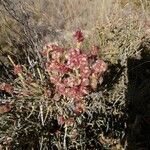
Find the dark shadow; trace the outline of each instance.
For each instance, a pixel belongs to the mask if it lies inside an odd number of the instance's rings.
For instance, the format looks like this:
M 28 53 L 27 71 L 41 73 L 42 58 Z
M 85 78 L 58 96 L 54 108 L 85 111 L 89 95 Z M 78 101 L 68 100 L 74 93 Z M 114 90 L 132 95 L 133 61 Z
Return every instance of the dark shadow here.
M 109 66 L 108 64 L 108 69 L 106 70 L 108 70 L 105 74 L 103 78 L 103 81 L 101 85 L 98 85 L 98 87 L 97 91 L 101 91 L 103 89 L 107 89 L 107 91 L 111 90 L 114 86 L 114 84 L 117 84 L 120 78 L 125 67 L 121 66 L 121 65 L 120 63 L 116 64 L 110 64 L 110 62 L 108 62 Z
M 141 51 L 142 50 L 140 59 L 132 59 L 132 58 L 128 60 L 128 81 L 129 79 L 128 86 L 127 98 L 128 118 L 128 135 L 127 139 L 128 143 L 128 150 L 149 150 L 150 148 L 150 50 L 147 45 L 149 44 L 150 47 L 150 42 L 147 42 L 147 44 L 143 43 L 140 47 Z

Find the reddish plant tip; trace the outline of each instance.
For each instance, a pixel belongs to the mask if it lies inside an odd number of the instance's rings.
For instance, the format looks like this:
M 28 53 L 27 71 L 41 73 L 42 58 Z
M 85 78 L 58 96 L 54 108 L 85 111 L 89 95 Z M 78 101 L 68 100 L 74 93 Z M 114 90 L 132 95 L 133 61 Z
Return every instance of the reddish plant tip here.
M 39 53 L 44 57 L 47 56 L 48 52 L 47 50 L 43 50 Z
M 48 44 L 45 46 L 44 45 L 43 52 L 45 50 L 49 52 L 55 52 L 53 51 L 59 52 L 63 52 L 64 50 L 64 48 L 62 48 L 55 44 L 50 44 L 52 43 Z
M 65 118 L 62 116 L 58 116 L 57 120 L 59 125 L 63 125 L 65 122 Z
M 73 110 L 76 115 L 80 115 L 84 112 L 84 108 L 83 108 L 82 104 L 78 103 L 75 107 L 74 110 Z
M 78 42 L 83 42 L 84 38 L 82 31 L 79 29 L 74 33 L 73 37 L 74 35 L 74 37 L 77 41 Z
M 15 65 L 14 68 L 14 74 L 17 75 L 21 73 L 22 73 L 22 69 L 21 65 Z
M 73 126 L 75 123 L 75 121 L 73 117 L 69 117 L 71 118 L 66 119 L 65 124 L 68 126 Z
M 92 67 L 95 74 L 96 73 L 101 73 L 101 74 L 105 72 L 107 69 L 107 64 L 102 60 L 97 60 L 93 65 Z
M 8 93 L 12 94 L 13 92 L 13 86 L 9 84 L 5 83 L 2 83 L 0 86 L 0 90 L 2 90 Z

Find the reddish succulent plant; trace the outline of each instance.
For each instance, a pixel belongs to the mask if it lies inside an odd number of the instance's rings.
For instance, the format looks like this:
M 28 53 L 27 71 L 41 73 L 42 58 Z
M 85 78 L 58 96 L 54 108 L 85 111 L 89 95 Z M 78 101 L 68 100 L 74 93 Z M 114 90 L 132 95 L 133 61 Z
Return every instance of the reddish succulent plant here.
M 22 73 L 22 69 L 21 65 L 15 65 L 14 68 L 14 74 L 17 75 L 21 73 Z
M 79 29 L 74 33 L 74 37 L 77 41 L 78 42 L 83 42 L 84 38 L 82 31 Z
M 15 65 L 15 64 L 9 56 L 9 58 L 12 63 L 14 67 L 14 73 L 20 78 L 15 82 L 19 82 L 21 84 L 20 88 L 21 92 L 16 96 L 17 98 L 35 96 L 36 98 L 40 95 L 41 97 L 38 99 L 45 99 L 50 101 L 50 107 L 54 113 L 58 112 L 58 114 L 54 114 L 57 116 L 57 120 L 59 125 L 64 125 L 71 126 L 75 124 L 75 118 L 70 117 L 69 112 L 72 110 L 71 114 L 76 114 L 77 117 L 86 111 L 85 100 L 85 96 L 97 88 L 97 85 L 100 78 L 102 83 L 103 75 L 107 68 L 107 64 L 103 60 L 99 59 L 98 54 L 99 49 L 97 46 L 93 46 L 89 54 L 83 53 L 79 46 L 83 42 L 84 38 L 83 34 L 81 30 L 77 30 L 74 35 L 74 37 L 77 41 L 77 47 L 68 49 L 59 47 L 58 45 L 52 44 L 48 44 L 42 49 L 41 55 L 44 57 L 43 62 L 44 65 L 42 71 L 38 68 L 34 69 L 38 72 L 38 78 L 34 78 L 37 74 L 33 74 L 26 70 L 20 65 Z M 12 88 L 9 84 L 5 84 L 3 87 L 4 90 L 9 93 L 12 93 Z M 70 110 L 69 111 L 66 114 L 66 110 Z
M 5 83 L 1 83 L 3 84 L 0 84 L 0 90 L 2 90 L 8 93 L 12 94 L 13 92 L 13 86 L 9 84 Z
M 56 89 L 55 92 L 57 92 L 61 95 L 68 99 L 73 99 L 76 101 L 82 101 L 83 98 L 84 100 L 84 96 L 88 94 L 90 91 L 90 89 L 94 89 L 97 87 L 98 79 L 101 78 L 102 80 L 102 76 L 105 71 L 106 71 L 107 67 L 106 63 L 102 60 L 98 59 L 98 55 L 99 47 L 97 46 L 92 46 L 92 48 L 90 52 L 90 55 L 84 53 L 78 48 L 65 49 L 60 47 L 57 45 L 51 44 L 53 45 L 49 45 L 45 46 L 44 51 L 46 47 L 48 52 L 51 57 L 51 59 L 47 62 L 46 63 L 46 69 L 50 76 L 50 82 L 54 84 Z M 77 41 L 78 42 L 83 42 L 84 38 L 83 34 L 81 30 L 77 30 L 74 35 L 74 37 Z

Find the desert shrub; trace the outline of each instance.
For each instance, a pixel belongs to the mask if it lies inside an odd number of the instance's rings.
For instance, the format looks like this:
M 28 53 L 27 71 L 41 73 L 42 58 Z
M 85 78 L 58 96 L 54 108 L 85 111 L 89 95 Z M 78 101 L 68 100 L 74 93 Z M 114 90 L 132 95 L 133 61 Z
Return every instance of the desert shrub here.
M 107 68 L 106 64 L 103 60 L 98 58 L 98 52 L 99 48 L 96 46 L 92 47 L 89 54 L 84 53 L 80 50 L 84 37 L 82 32 L 79 29 L 74 36 L 77 42 L 77 47 L 68 49 L 60 47 L 54 44 L 49 44 L 45 46 L 41 52 L 42 64 L 34 66 L 30 69 L 31 66 L 21 65 L 15 63 L 9 55 L 8 58 L 13 66 L 13 71 L 15 79 L 13 83 L 1 83 L 1 90 L 9 94 L 10 102 L 7 102 L 1 110 L 2 114 L 8 111 L 10 111 L 1 123 L 2 127 L 1 134 L 2 135 L 1 142 L 2 145 L 9 144 L 14 149 L 18 147 L 35 148 L 53 147 L 54 146 L 60 149 L 66 148 L 75 145 L 75 147 L 83 147 L 87 145 L 87 141 L 83 138 L 88 131 L 84 131 L 87 127 L 86 123 L 88 115 L 88 113 L 92 113 L 89 106 L 90 102 L 92 105 L 92 99 L 85 98 L 91 93 L 96 90 L 103 80 L 103 75 Z M 81 139 L 84 143 L 80 144 Z M 9 127 L 5 126 L 9 123 Z
M 34 7 L 26 3 L 9 3 L 5 2 L 5 7 L 9 10 L 1 9 L 6 18 L 2 15 L 1 37 L 1 48 L 3 56 L 2 62 L 2 66 L 7 73 L 0 78 L 1 83 L 5 81 L 1 86 L 1 90 L 0 95 L 4 101 L 0 106 L 1 117 L 0 128 L 0 137 L 1 144 L 5 147 L 9 147 L 12 149 L 40 149 L 61 149 L 66 146 L 69 149 L 122 149 L 126 147 L 128 110 L 127 105 L 127 100 L 126 96 L 128 85 L 127 66 L 127 62 L 130 57 L 140 58 L 141 49 L 139 45 L 149 33 L 149 26 L 148 5 L 144 5 L 149 1 L 134 0 L 137 6 L 135 11 L 133 3 L 128 1 L 122 1 L 122 8 L 119 1 L 112 3 L 114 1 L 103 1 L 102 6 L 100 0 L 88 1 L 85 0 L 81 2 L 66 0 L 61 3 L 59 1 L 47 1 L 44 3 L 32 3 Z M 90 66 L 97 61 L 99 56 L 107 61 L 108 67 L 104 77 L 100 75 L 98 86 L 97 79 L 90 73 L 85 83 L 90 85 L 84 86 L 82 93 L 78 88 L 74 89 L 77 93 L 76 100 L 70 99 L 70 96 L 65 93 L 66 86 L 62 85 L 63 81 L 67 84 L 67 80 L 72 76 L 77 77 L 76 81 L 69 82 L 69 87 L 80 83 L 81 78 L 80 73 L 80 69 L 72 69 L 66 68 L 69 56 L 65 55 L 69 50 L 76 54 L 80 54 L 88 59 Z M 63 30 L 64 37 L 70 40 L 71 30 L 78 26 L 84 27 L 89 35 L 82 45 L 79 44 L 70 50 L 67 45 L 77 45 L 70 41 L 62 47 L 62 37 L 57 39 L 55 26 Z M 90 44 L 95 42 L 99 46 L 98 56 L 89 55 L 90 50 L 98 51 L 98 47 L 89 48 Z M 12 18 L 8 3 L 13 5 L 15 10 L 15 16 L 21 21 Z M 81 43 L 83 39 L 81 32 L 77 32 L 76 36 Z M 46 41 L 50 41 L 51 44 L 46 44 L 43 50 L 41 46 Z M 59 64 L 51 60 L 55 58 L 60 58 Z M 109 9 L 105 9 L 105 2 L 110 4 Z M 52 43 L 55 37 L 60 45 Z M 13 66 L 3 66 L 7 62 Z M 41 10 L 46 3 L 47 9 Z M 52 13 L 53 6 L 57 6 Z M 76 56 L 73 61 L 78 66 L 76 62 Z M 29 24 L 22 25 L 24 21 Z M 101 59 L 100 64 L 104 64 L 105 64 Z M 86 71 L 84 66 L 81 71 Z M 70 90 L 69 94 L 75 95 Z M 79 52 L 79 46 L 83 50 Z M 60 81 L 58 86 L 56 80 Z M 5 54 L 5 50 L 10 52 Z M 11 29 L 17 29 L 20 34 L 15 30 Z M 84 10 L 81 8 L 85 6 Z

